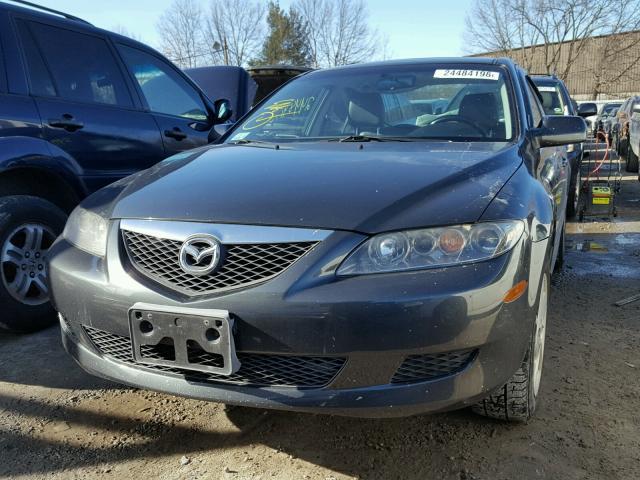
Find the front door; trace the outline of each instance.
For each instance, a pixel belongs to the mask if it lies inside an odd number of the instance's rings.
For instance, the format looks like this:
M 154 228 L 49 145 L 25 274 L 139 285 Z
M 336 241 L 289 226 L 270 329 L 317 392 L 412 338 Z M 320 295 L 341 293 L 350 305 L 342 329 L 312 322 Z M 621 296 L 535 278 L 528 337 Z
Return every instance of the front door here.
M 208 110 L 200 93 L 185 77 L 182 73 L 172 65 L 161 58 L 150 53 L 131 46 L 123 45 L 117 45 L 126 65 L 130 72 L 135 78 L 141 94 L 146 102 L 148 108 L 153 115 L 160 129 L 167 155 L 205 145 L 208 141 L 209 130 L 212 123 L 210 119 L 211 114 Z

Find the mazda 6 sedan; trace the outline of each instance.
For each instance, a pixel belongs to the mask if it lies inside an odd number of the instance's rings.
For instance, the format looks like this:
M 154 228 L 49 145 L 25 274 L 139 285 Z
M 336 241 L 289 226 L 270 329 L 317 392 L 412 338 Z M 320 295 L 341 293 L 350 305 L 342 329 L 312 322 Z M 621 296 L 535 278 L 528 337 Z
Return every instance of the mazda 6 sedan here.
M 536 90 L 527 74 L 511 61 L 475 58 L 393 61 L 314 71 L 298 77 L 266 99 L 233 126 L 216 124 L 217 144 L 179 154 L 95 193 L 76 208 L 51 251 L 49 267 L 52 297 L 60 318 L 64 347 L 86 371 L 118 382 L 189 397 L 246 406 L 372 417 L 399 416 L 471 407 L 478 413 L 511 421 L 526 421 L 535 409 L 541 380 L 551 271 L 562 259 L 569 173 L 566 146 L 585 140 L 585 122 L 577 116 L 545 116 Z M 228 118 L 226 102 L 217 102 L 213 118 Z M 439 105 L 425 112 L 425 104 Z

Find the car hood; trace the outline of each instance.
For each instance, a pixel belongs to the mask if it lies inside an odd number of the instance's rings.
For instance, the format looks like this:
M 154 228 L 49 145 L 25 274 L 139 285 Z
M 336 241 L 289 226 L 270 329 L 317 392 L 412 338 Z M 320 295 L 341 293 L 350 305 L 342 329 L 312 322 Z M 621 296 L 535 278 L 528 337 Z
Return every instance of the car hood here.
M 475 222 L 520 164 L 517 146 L 512 144 L 483 142 L 466 143 L 452 142 L 393 142 L 343 143 L 323 142 L 286 144 L 277 149 L 271 146 L 245 145 L 219 145 L 175 156 L 136 176 L 121 192 L 111 211 L 111 218 L 136 218 L 319 228 L 373 233 L 400 229 Z

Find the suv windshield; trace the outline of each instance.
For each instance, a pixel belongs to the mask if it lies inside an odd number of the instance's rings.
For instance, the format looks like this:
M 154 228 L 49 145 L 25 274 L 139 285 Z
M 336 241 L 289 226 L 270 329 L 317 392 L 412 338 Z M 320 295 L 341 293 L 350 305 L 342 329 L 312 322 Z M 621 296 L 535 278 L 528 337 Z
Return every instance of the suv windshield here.
M 546 115 L 568 115 L 569 113 L 568 108 L 565 103 L 559 87 L 554 85 L 536 85 L 541 96 L 544 110 Z
M 347 68 L 314 72 L 293 80 L 256 109 L 233 131 L 227 142 L 265 141 L 270 142 L 352 139 L 362 138 L 404 141 L 426 139 L 441 139 L 455 141 L 507 141 L 512 139 L 514 134 L 512 98 L 511 89 L 504 70 L 494 65 L 390 65 Z

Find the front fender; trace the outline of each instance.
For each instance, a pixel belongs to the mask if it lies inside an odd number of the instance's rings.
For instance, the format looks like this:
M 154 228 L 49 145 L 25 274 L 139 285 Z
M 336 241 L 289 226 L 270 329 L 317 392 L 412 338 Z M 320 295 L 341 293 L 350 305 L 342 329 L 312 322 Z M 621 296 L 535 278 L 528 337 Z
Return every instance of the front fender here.
M 481 217 L 480 221 L 492 221 L 512 219 L 523 219 L 526 223 L 525 240 L 529 247 L 529 288 L 529 306 L 535 305 L 543 272 L 549 269 L 553 255 L 555 215 L 554 202 L 540 182 L 533 178 L 524 164 L 523 164 L 491 202 Z

